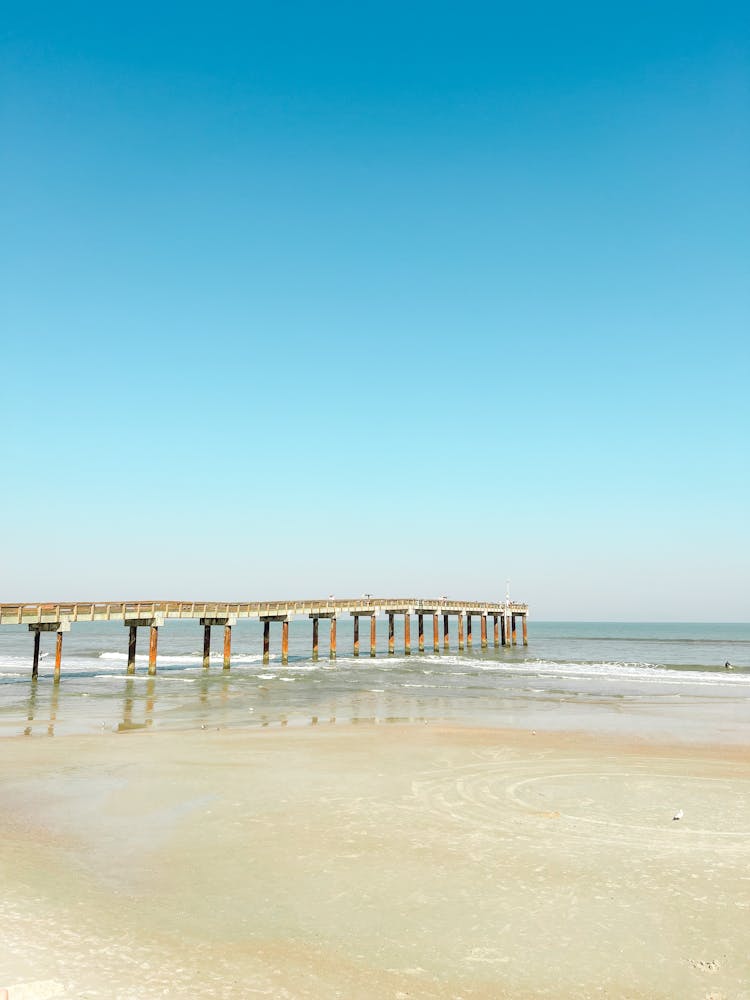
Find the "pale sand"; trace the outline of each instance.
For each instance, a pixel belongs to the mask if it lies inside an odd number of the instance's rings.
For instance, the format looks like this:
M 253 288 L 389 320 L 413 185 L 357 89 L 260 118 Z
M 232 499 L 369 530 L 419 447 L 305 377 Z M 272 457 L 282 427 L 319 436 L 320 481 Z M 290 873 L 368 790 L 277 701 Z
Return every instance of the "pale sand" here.
M 158 732 L 2 740 L 0 986 L 11 986 L 10 999 L 199 997 L 428 998 L 741 998 L 750 997 L 750 757 L 744 749 L 613 742 L 591 736 L 375 725 L 267 731 Z

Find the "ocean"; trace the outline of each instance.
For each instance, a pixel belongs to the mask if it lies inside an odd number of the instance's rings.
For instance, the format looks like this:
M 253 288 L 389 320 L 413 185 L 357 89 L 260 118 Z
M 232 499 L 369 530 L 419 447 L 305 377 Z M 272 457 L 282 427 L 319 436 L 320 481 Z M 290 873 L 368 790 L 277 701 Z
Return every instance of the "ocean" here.
M 476 621 L 473 649 L 456 649 L 455 620 L 451 621 L 451 651 L 432 652 L 431 620 L 425 622 L 427 653 L 417 653 L 416 628 L 412 625 L 412 655 L 404 656 L 402 624 L 396 618 L 396 654 L 387 656 L 387 620 L 377 619 L 378 657 L 369 657 L 369 625 L 362 623 L 360 657 L 352 657 L 353 629 L 351 620 L 338 620 L 338 659 L 328 660 L 328 622 L 320 621 L 320 660 L 311 660 L 311 624 L 308 619 L 291 622 L 289 664 L 280 661 L 280 626 L 272 625 L 270 663 L 262 663 L 262 625 L 243 620 L 233 628 L 231 671 L 222 670 L 222 628 L 214 629 L 210 669 L 202 669 L 202 629 L 197 622 L 168 621 L 160 630 L 157 677 L 147 676 L 147 629 L 140 630 L 136 675 L 126 676 L 127 630 L 117 623 L 77 623 L 64 638 L 61 685 L 53 685 L 54 634 L 43 634 L 39 682 L 31 683 L 32 635 L 21 625 L 0 628 L 0 735 L 50 736 L 73 732 L 173 728 L 449 722 L 457 725 L 585 730 L 708 741 L 745 742 L 750 734 L 750 624 L 696 623 L 529 622 L 529 646 L 493 648 L 491 627 L 488 648 L 482 650 Z

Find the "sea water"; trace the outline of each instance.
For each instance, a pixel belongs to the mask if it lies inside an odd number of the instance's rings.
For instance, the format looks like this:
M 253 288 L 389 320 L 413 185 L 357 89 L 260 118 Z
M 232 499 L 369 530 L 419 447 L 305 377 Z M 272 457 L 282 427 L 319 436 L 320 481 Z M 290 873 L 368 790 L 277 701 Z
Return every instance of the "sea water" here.
M 404 655 L 402 622 L 396 619 L 396 653 L 387 656 L 387 618 L 377 618 L 377 658 L 369 656 L 369 621 L 361 618 L 359 658 L 352 655 L 353 631 L 351 619 L 338 620 L 338 658 L 328 659 L 328 622 L 320 621 L 320 658 L 312 661 L 310 620 L 291 621 L 289 663 L 280 663 L 280 625 L 272 624 L 272 652 L 268 664 L 262 661 L 262 624 L 243 620 L 233 628 L 231 670 L 222 670 L 222 628 L 214 628 L 210 668 L 202 668 L 203 631 L 197 622 L 169 621 L 159 630 L 158 676 L 147 675 L 148 629 L 140 629 L 135 675 L 126 675 L 128 631 L 119 623 L 76 623 L 64 637 L 61 684 L 52 684 L 55 634 L 43 633 L 39 681 L 31 683 L 32 636 L 25 626 L 0 627 L 0 735 L 52 736 L 60 733 L 164 728 L 284 726 L 407 722 L 622 732 L 647 737 L 743 742 L 750 736 L 750 624 L 681 623 L 529 622 L 529 646 L 493 647 L 491 620 L 488 648 L 482 650 L 476 618 L 473 647 L 458 651 L 453 619 L 449 651 L 444 651 L 440 620 L 440 653 L 432 652 L 432 620 L 425 617 L 425 653 L 417 652 L 416 621 L 412 626 L 412 654 Z

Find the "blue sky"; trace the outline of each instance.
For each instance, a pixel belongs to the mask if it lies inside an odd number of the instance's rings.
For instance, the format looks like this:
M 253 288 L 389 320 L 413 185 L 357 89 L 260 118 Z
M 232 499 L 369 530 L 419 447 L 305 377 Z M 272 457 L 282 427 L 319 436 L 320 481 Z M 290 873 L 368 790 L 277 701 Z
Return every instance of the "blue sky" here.
M 282 4 L 146 5 L 11 5 L 0 40 L 3 231 L 1 251 L 3 530 L 0 597 L 7 600 L 127 597 L 244 598 L 376 593 L 496 598 L 510 577 L 514 594 L 543 618 L 748 619 L 750 544 L 749 412 L 750 28 L 743 4 Z

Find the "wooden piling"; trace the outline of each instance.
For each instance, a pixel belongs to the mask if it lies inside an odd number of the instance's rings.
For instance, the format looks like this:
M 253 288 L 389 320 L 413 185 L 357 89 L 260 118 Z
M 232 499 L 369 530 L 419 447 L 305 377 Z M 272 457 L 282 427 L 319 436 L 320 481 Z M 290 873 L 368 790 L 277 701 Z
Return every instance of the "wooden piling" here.
M 154 625 L 150 625 L 149 648 L 148 674 L 152 676 L 156 674 L 158 635 L 158 626 Z
M 376 657 L 376 617 L 373 613 L 370 617 L 370 657 L 372 658 Z
M 393 655 L 395 650 L 394 647 L 394 614 L 391 612 L 388 613 L 388 655 Z
M 268 663 L 270 658 L 270 621 L 265 620 L 263 624 L 264 625 L 263 634 L 263 663 Z
M 63 633 L 60 629 L 56 634 L 56 647 L 54 673 L 54 682 L 59 683 L 61 675 L 61 663 L 63 639 Z
M 464 617 L 462 612 L 458 612 L 457 616 L 458 630 L 458 649 L 463 651 L 464 647 Z
M 227 624 L 224 629 L 223 658 L 223 670 L 229 670 L 231 665 L 231 648 L 232 626 Z
M 445 651 L 449 651 L 450 647 L 449 630 L 449 615 L 444 613 L 443 618 L 443 647 Z
M 131 624 L 129 630 L 127 674 L 135 674 L 136 658 L 137 634 L 137 626 Z
M 410 656 L 411 652 L 410 629 L 410 615 L 407 611 L 404 615 L 404 652 L 405 656 Z
M 32 680 L 37 680 L 38 676 L 40 652 L 40 637 L 41 633 L 39 628 L 35 629 L 34 628 L 32 673 Z
M 313 660 L 317 660 L 319 655 L 319 617 L 313 617 L 312 648 L 312 656 Z
M 488 643 L 487 640 L 487 617 L 484 613 L 480 616 L 480 620 L 481 644 L 481 648 L 487 648 Z
M 418 616 L 418 652 L 424 652 L 425 648 L 424 637 L 424 615 L 420 613 Z
M 337 631 L 337 619 L 332 616 L 330 620 L 330 634 L 329 657 L 331 660 L 336 659 L 337 652 L 336 651 L 337 637 L 336 639 Z
M 204 627 L 204 632 L 203 653 L 202 664 L 204 669 L 208 669 L 210 665 L 210 655 L 211 633 L 211 626 L 207 624 Z
M 433 614 L 433 651 L 437 654 L 439 651 L 439 618 L 438 614 Z
M 359 637 L 359 615 L 353 615 L 353 655 L 357 658 L 359 655 L 360 640 Z
M 282 665 L 288 663 L 289 628 L 289 621 L 285 619 L 282 623 L 281 654 Z

